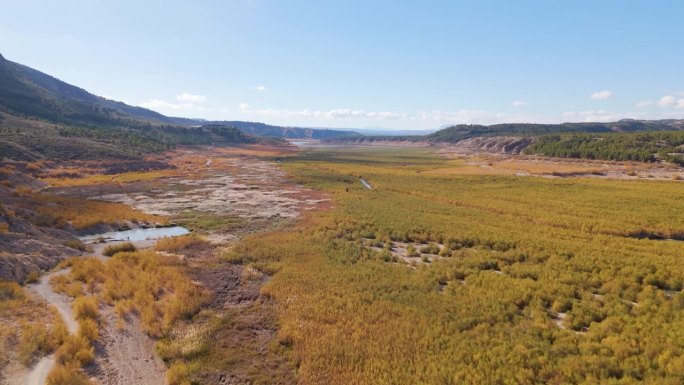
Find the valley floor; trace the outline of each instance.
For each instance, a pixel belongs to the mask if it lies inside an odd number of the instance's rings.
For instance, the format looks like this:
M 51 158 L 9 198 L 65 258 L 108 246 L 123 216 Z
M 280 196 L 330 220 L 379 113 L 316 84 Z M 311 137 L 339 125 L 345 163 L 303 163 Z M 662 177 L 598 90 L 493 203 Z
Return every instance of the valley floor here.
M 59 170 L 43 170 L 38 180 L 51 185 L 39 191 L 62 205 L 88 201 L 123 214 L 117 218 L 128 227 L 148 223 L 176 223 L 193 230 L 193 234 L 146 244 L 147 248 L 98 259 L 81 257 L 62 263 L 71 270 L 52 282 L 53 289 L 81 302 L 93 298 L 99 302 L 99 337 L 93 341 L 94 358 L 78 370 L 102 384 L 140 383 L 136 370 L 151 375 L 149 384 L 163 376 L 169 384 L 402 384 L 406 383 L 541 384 L 677 384 L 684 381 L 684 271 L 679 262 L 684 246 L 684 205 L 681 182 L 666 173 L 681 173 L 681 169 L 663 171 L 663 177 L 637 178 L 655 171 L 639 164 L 636 178 L 601 178 L 630 165 L 562 162 L 525 157 L 486 157 L 474 154 L 450 160 L 434 148 L 312 147 L 297 151 L 287 147 L 181 148 L 154 160 L 171 167 L 105 174 L 91 164 L 68 165 Z M 53 322 L 48 313 L 6 323 Z M 4 289 L 0 310 L 11 308 L 6 298 L 20 298 L 15 291 Z M 36 351 L 34 361 L 59 349 L 59 342 Z M 5 332 L 5 343 L 22 336 Z M 67 223 L 78 223 L 79 216 L 64 216 Z M 135 356 L 137 369 L 125 365 Z M 17 368 L 17 358 L 5 368 Z M 37 202 L 54 202 L 34 195 Z M 133 341 L 145 349 L 130 348 Z

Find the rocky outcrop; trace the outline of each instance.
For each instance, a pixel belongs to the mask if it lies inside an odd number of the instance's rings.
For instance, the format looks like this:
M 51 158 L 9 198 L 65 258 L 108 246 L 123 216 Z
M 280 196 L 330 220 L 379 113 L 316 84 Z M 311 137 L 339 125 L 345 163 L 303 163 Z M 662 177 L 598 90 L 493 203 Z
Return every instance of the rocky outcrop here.
M 57 238 L 47 237 L 44 233 L 38 236 L 16 233 L 5 233 L 0 235 L 0 279 L 20 282 L 24 282 L 27 276 L 32 272 L 38 272 L 48 270 L 52 268 L 62 260 L 70 257 L 80 255 L 81 251 L 62 245 Z M 69 235 L 64 239 L 69 239 L 73 237 Z
M 451 146 L 449 146 L 464 153 L 488 153 L 511 154 L 519 154 L 527 147 L 534 142 L 535 138 L 529 137 L 496 136 L 497 137 L 478 137 L 462 140 Z

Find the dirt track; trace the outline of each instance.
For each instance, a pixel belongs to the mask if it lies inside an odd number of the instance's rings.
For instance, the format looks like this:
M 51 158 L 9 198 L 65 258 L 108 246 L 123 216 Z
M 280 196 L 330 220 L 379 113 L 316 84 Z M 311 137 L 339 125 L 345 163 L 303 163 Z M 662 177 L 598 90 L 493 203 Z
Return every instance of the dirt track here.
M 124 329 L 117 326 L 117 318 L 110 307 L 103 307 L 101 311 L 101 319 L 100 338 L 95 344 L 96 359 L 94 364 L 86 368 L 90 375 L 97 379 L 99 384 L 106 385 L 126 385 L 130 384 L 143 385 L 161 385 L 165 384 L 166 367 L 156 353 L 154 340 L 149 337 L 142 332 L 138 318 L 134 316 L 127 316 Z M 106 246 L 123 242 L 94 243 L 92 256 L 102 260 L 109 259 L 101 253 Z M 139 249 L 154 246 L 155 240 L 131 241 Z
M 124 330 L 117 327 L 117 317 L 109 307 L 102 312 L 102 320 L 103 324 L 100 338 L 96 346 L 96 358 L 94 367 L 90 370 L 92 375 L 96 378 L 100 384 L 113 385 L 126 385 L 130 384 L 143 385 L 161 385 L 165 384 L 166 367 L 155 351 L 155 342 L 142 332 L 138 319 L 134 317 L 127 317 Z
M 73 315 L 71 307 L 71 301 L 65 296 L 53 291 L 50 281 L 53 277 L 70 273 L 68 268 L 60 271 L 54 272 L 43 276 L 38 283 L 29 287 L 30 292 L 45 299 L 47 303 L 54 306 L 58 311 L 70 334 L 76 333 L 78 328 L 78 324 Z M 48 375 L 55 364 L 54 356 L 50 355 L 43 358 L 34 365 L 28 373 L 25 382 L 20 380 L 18 383 L 24 383 L 31 385 L 44 385 Z

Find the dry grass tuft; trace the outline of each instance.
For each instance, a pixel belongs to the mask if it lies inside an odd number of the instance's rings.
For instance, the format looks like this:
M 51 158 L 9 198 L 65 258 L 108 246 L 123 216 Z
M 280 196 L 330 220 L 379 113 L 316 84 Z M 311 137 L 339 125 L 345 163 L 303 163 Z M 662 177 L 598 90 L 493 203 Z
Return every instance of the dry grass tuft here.
M 82 372 L 78 367 L 72 366 L 57 366 L 52 369 L 47 378 L 46 385 L 92 385 L 92 383 Z
M 106 256 L 112 256 L 118 253 L 123 252 L 131 252 L 136 251 L 136 249 L 135 245 L 129 242 L 119 244 L 107 246 L 102 253 Z
M 97 323 L 94 319 L 90 318 L 87 318 L 79 320 L 79 335 L 87 339 L 91 343 L 97 340 L 99 336 L 99 327 Z
M 82 320 L 90 318 L 91 319 L 97 319 L 99 316 L 99 308 L 97 299 L 94 297 L 88 297 L 82 296 L 75 299 L 72 306 L 74 313 L 74 317 L 77 319 Z
M 174 363 L 168 370 L 166 375 L 167 385 L 190 385 L 191 383 L 189 377 L 189 370 L 186 364 L 182 363 Z
M 29 365 L 33 361 L 35 357 L 47 355 L 54 350 L 58 341 L 54 339 L 46 325 L 39 323 L 26 323 L 21 326 L 20 333 L 20 337 L 18 347 L 19 360 L 25 365 Z
M 68 366 L 72 365 L 81 367 L 90 363 L 95 359 L 94 351 L 88 339 L 79 335 L 73 335 L 68 337 L 67 337 L 63 344 L 60 346 L 55 355 L 58 365 L 63 366 Z
M 154 248 L 157 251 L 161 251 L 184 254 L 194 254 L 212 247 L 211 243 L 202 236 L 195 234 L 188 234 L 190 235 L 168 238 L 164 238 L 157 241 Z

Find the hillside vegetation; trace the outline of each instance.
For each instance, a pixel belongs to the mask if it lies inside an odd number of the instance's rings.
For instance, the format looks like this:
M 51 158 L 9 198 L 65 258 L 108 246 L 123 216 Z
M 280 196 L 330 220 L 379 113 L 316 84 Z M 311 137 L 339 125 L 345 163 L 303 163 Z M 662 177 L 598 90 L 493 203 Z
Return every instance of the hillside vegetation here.
M 0 158 L 23 161 L 34 161 L 44 159 L 53 160 L 74 160 L 133 159 L 145 154 L 162 152 L 180 145 L 229 145 L 255 143 L 276 144 L 278 140 L 257 138 L 246 134 L 234 127 L 223 125 L 207 125 L 199 127 L 159 126 L 147 125 L 141 128 L 121 127 L 91 127 L 55 125 L 37 121 L 25 121 L 16 125 L 16 117 L 6 124 L 0 123 Z
M 684 132 L 649 132 L 647 133 L 592 134 L 552 135 L 542 137 L 524 150 L 526 154 L 539 154 L 554 157 L 593 159 L 650 162 L 664 160 L 684 166 Z

